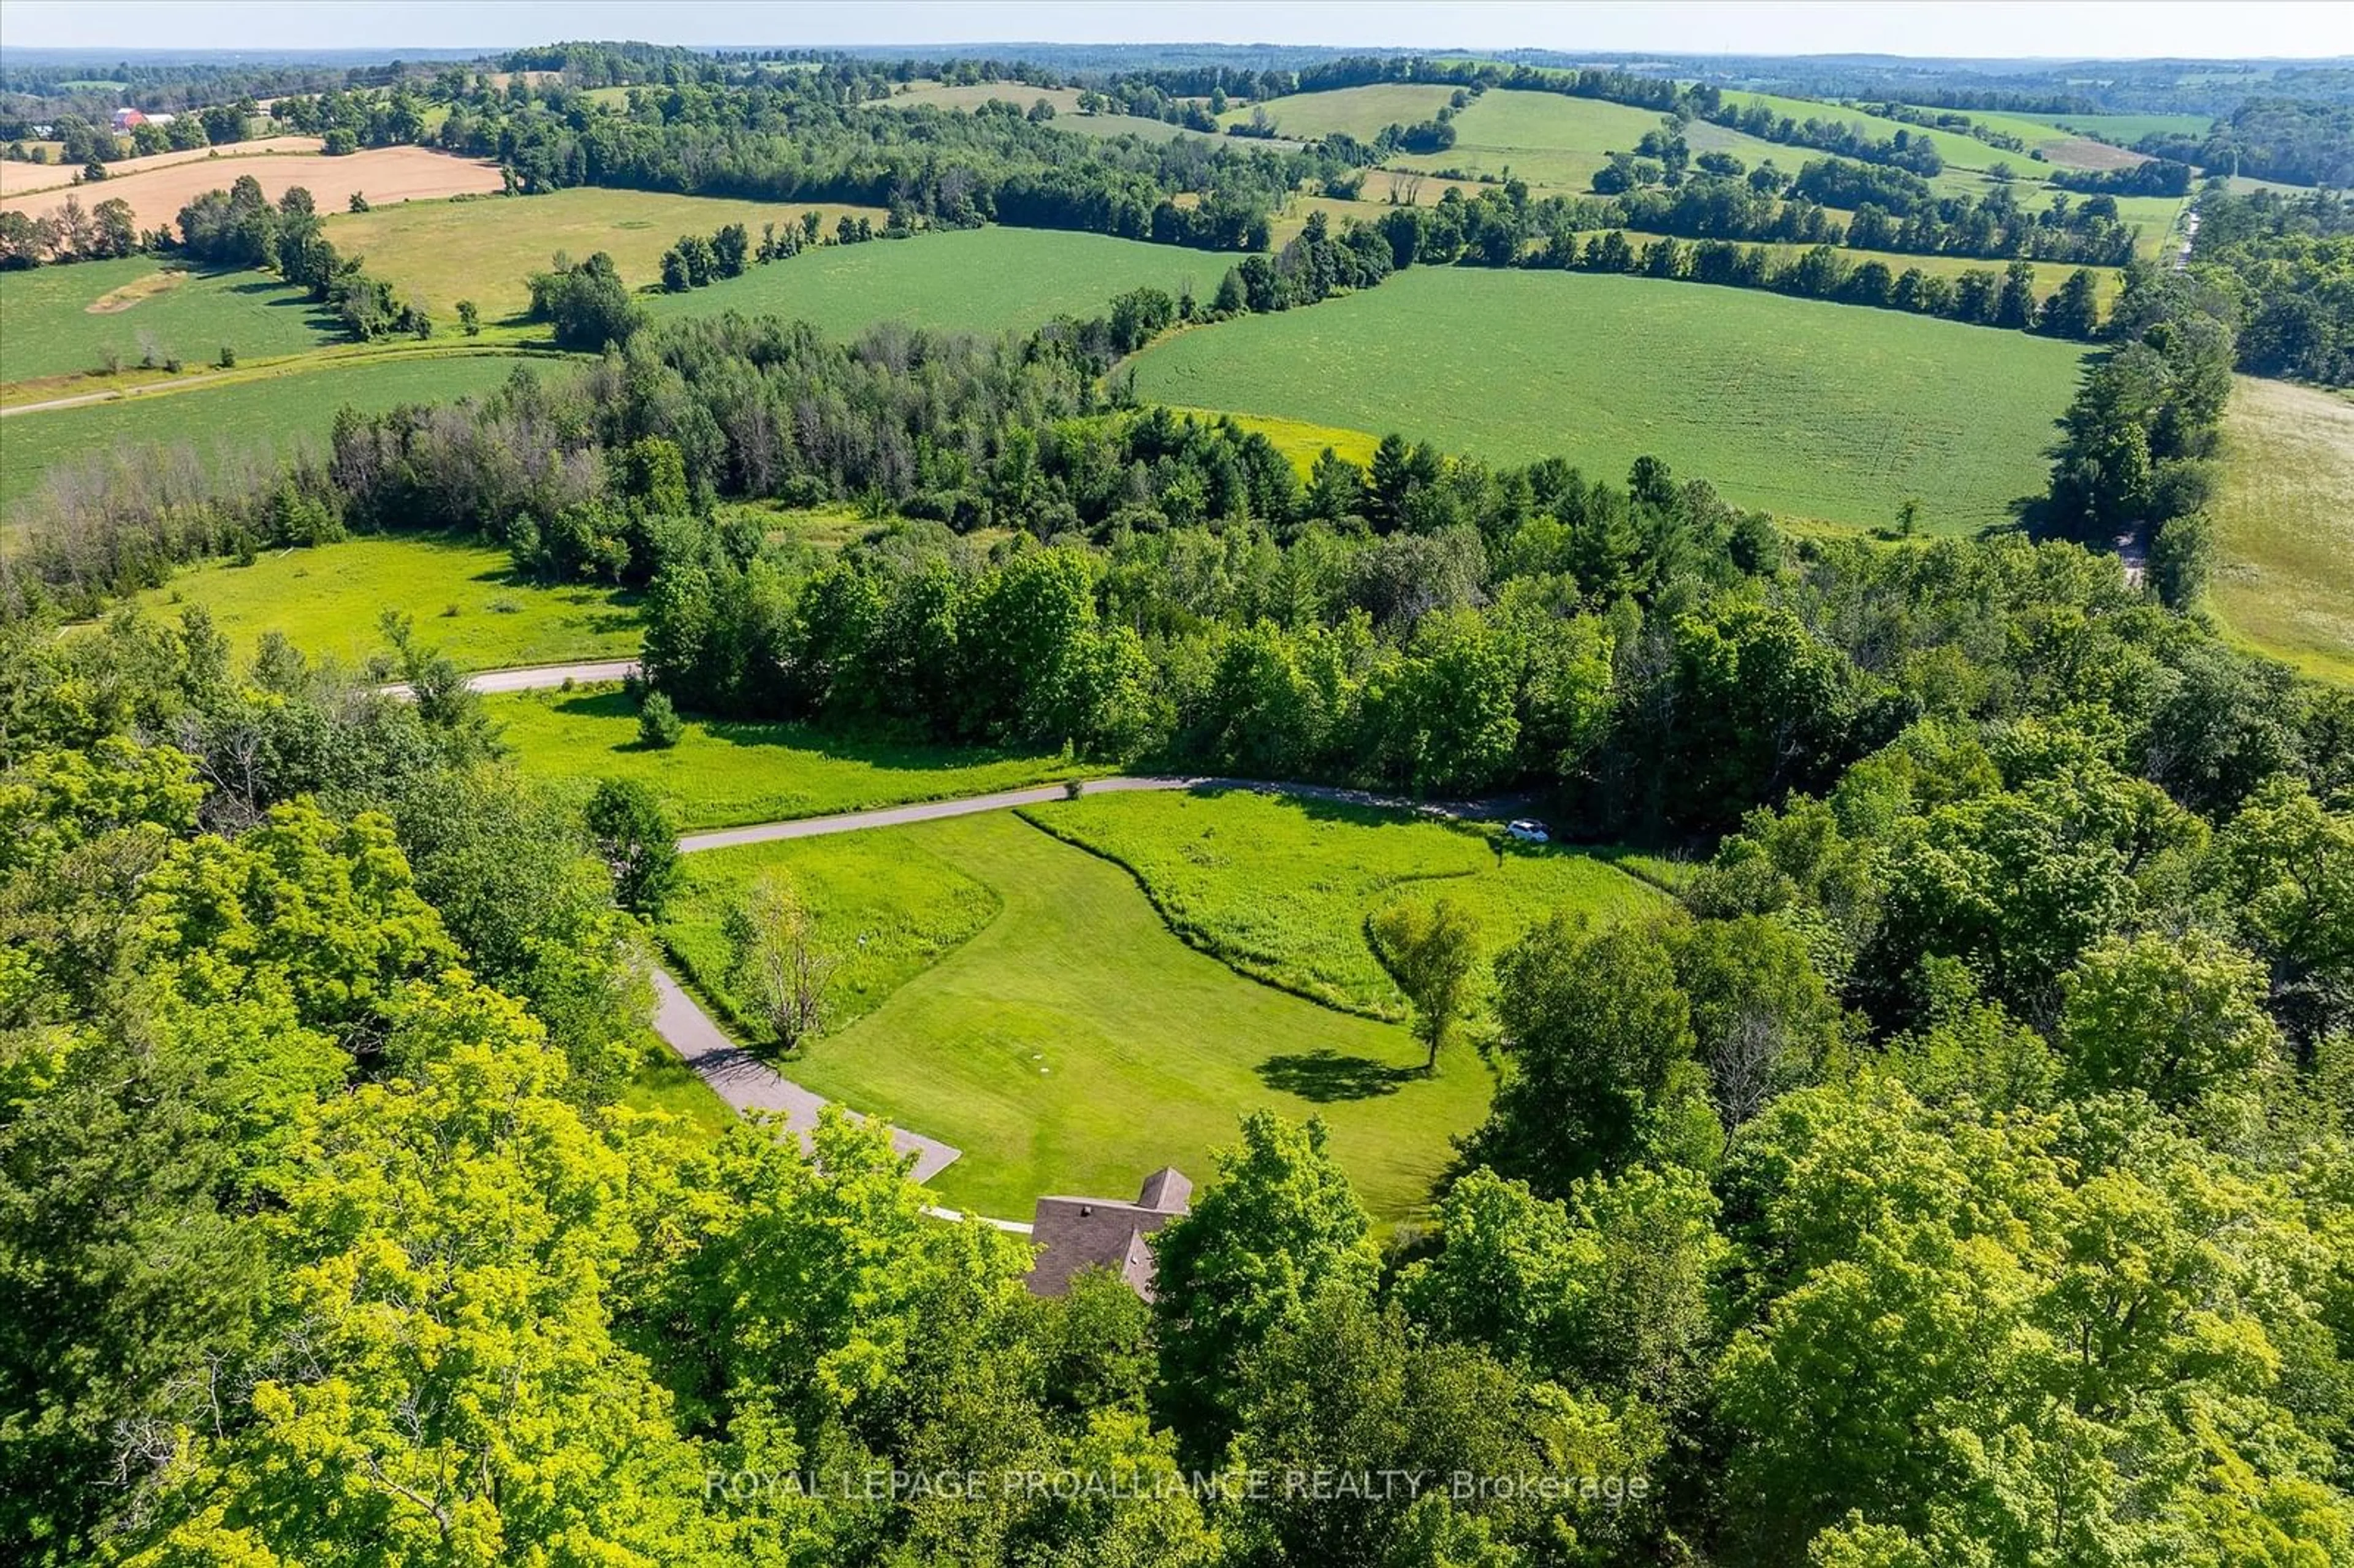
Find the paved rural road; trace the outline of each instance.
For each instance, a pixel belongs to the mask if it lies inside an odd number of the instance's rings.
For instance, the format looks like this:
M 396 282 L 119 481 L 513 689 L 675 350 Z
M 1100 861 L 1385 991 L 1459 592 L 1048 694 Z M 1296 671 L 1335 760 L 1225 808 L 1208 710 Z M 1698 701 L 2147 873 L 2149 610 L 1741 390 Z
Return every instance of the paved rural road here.
M 1050 802 L 1069 798 L 1070 785 L 1055 784 L 974 796 L 751 825 L 683 836 L 677 844 L 682 853 L 894 826 Z M 1085 779 L 1078 788 L 1085 794 L 1225 789 L 1420 812 L 1445 817 L 1490 820 L 1511 814 L 1521 803 L 1514 801 L 1429 802 L 1310 784 L 1258 781 L 1202 776 L 1120 776 Z
M 619 660 L 504 669 L 481 672 L 467 676 L 468 689 L 483 694 L 508 693 L 559 687 L 568 681 L 578 683 L 621 681 L 636 673 L 639 665 L 636 660 Z M 390 683 L 376 689 L 385 694 L 405 698 L 412 694 L 408 683 Z

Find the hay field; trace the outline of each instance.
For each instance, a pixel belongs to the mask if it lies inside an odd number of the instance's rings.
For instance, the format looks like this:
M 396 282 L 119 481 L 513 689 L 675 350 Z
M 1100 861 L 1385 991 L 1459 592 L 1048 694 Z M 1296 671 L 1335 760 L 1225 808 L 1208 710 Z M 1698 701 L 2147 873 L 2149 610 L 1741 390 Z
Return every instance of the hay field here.
M 499 191 L 503 183 L 498 166 L 413 145 L 367 149 L 341 157 L 290 153 L 236 157 L 199 157 L 135 174 L 115 175 L 100 184 L 36 192 L 11 205 L 36 217 L 58 209 L 70 194 L 88 209 L 102 200 L 119 198 L 129 202 L 140 228 L 152 228 L 173 223 L 183 206 L 208 190 L 227 188 L 235 179 L 250 175 L 272 201 L 295 185 L 309 189 L 322 213 L 343 211 L 355 191 L 376 205 Z

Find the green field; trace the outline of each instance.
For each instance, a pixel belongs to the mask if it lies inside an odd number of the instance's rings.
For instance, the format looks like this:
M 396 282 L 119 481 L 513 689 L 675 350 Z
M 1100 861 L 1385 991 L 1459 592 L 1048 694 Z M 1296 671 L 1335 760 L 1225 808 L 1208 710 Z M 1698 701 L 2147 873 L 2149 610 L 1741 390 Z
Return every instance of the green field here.
M 1436 1077 L 1420 1076 L 1421 1050 L 1403 1029 L 1333 1011 L 1245 979 L 1173 936 L 1123 869 L 1058 841 L 1009 813 L 991 813 L 865 834 L 883 873 L 858 886 L 856 906 L 828 906 L 854 863 L 822 840 L 716 853 L 693 863 L 699 898 L 707 905 L 771 864 L 794 876 L 822 932 L 852 945 L 886 906 L 909 928 L 954 929 L 964 918 L 937 913 L 980 885 L 1002 905 L 994 917 L 923 967 L 910 969 L 856 1021 L 805 1047 L 784 1070 L 814 1090 L 959 1146 L 964 1154 L 933 1182 L 948 1203 L 1023 1218 L 1041 1193 L 1125 1193 L 1162 1163 L 1205 1175 L 1245 1110 L 1265 1105 L 1295 1120 L 1320 1114 L 1331 1125 L 1333 1150 L 1376 1215 L 1392 1220 L 1417 1213 L 1451 1154 L 1449 1139 L 1480 1120 L 1491 1088 L 1490 1074 L 1468 1045 L 1451 1045 Z
M 1952 533 L 2008 522 L 2012 501 L 2041 492 L 2054 419 L 2073 395 L 2082 347 L 2026 334 L 1751 291 L 1609 275 L 1418 267 L 1373 290 L 1304 310 L 1244 319 L 1176 335 L 1134 358 L 1139 395 L 1151 399 L 1405 435 L 1502 462 L 1559 455 L 1617 482 L 1638 455 L 1654 454 L 1740 503 L 1857 527 L 1886 524 L 1908 496 L 1925 499 L 1924 526 Z
M 949 85 L 934 81 L 912 83 L 888 99 L 869 101 L 867 107 L 911 108 L 930 107 L 951 111 L 969 111 L 989 102 L 1010 102 L 1026 111 L 1042 99 L 1055 110 L 1055 129 L 1097 136 L 1135 135 L 1149 141 L 1167 141 L 1187 132 L 1182 127 L 1161 121 L 1120 113 L 1083 114 L 1078 111 L 1079 90 L 1073 88 L 1044 88 L 1012 81 Z
M 1255 415 L 1227 415 L 1241 428 L 1265 436 L 1303 478 L 1309 475 L 1325 450 L 1331 449 L 1339 456 L 1363 466 L 1369 464 L 1380 439 L 1370 432 L 1317 425 L 1302 421 Z M 1217 410 L 1176 407 L 1174 411 L 1210 419 L 1221 417 Z
M 1652 111 L 1602 101 L 1540 91 L 1494 90 L 1481 95 L 1456 116 L 1457 143 L 1445 151 L 1424 154 L 1402 154 L 1390 161 L 1394 166 L 1426 171 L 1450 169 L 1500 177 L 1508 174 L 1540 187 L 1574 192 L 1589 191 L 1594 172 L 1608 163 L 1610 152 L 1634 153 L 1644 133 L 1660 128 L 1661 116 Z M 1692 152 L 1725 151 L 1753 165 L 1769 156 L 1789 168 L 1788 150 L 1727 129 L 1695 122 L 1686 131 Z
M 685 858 L 682 881 L 663 916 L 661 935 L 684 972 L 739 1033 L 748 1027 L 749 1016 L 731 989 L 725 921 L 753 877 L 772 865 L 785 868 L 796 896 L 818 917 L 817 942 L 837 966 L 828 981 L 824 1033 L 837 1033 L 877 1008 L 892 992 L 988 926 L 1005 906 L 1001 894 L 922 846 L 919 835 L 880 830 L 824 836 L 792 844 L 788 852 L 767 844 L 701 853 Z
M 1084 233 L 994 227 L 921 234 L 907 239 L 820 249 L 687 293 L 650 295 L 646 302 L 657 319 L 736 311 L 750 315 L 774 314 L 811 322 L 828 334 L 847 336 L 886 320 L 910 326 L 989 334 L 1033 329 L 1057 315 L 1101 316 L 1118 293 L 1150 284 L 1174 294 L 1188 288 L 1206 301 L 1235 258 L 1193 249 Z
M 418 202 L 328 217 L 325 230 L 343 253 L 364 255 L 372 272 L 394 281 L 448 325 L 459 299 L 472 300 L 488 321 L 517 316 L 528 308 L 527 276 L 546 270 L 558 250 L 578 260 L 601 250 L 611 256 L 624 281 L 635 288 L 659 282 L 661 256 L 685 233 L 710 234 L 729 223 L 743 223 L 756 244 L 766 223 L 783 228 L 809 209 L 822 212 L 827 234 L 843 214 L 868 216 L 878 226 L 887 215 L 881 209 L 822 203 L 777 204 L 637 191 L 578 187 L 527 197 Z
M 1891 139 L 1899 132 L 1906 132 L 1914 142 L 1928 140 L 1949 169 L 1981 170 L 1996 163 L 2004 163 L 2024 175 L 2029 162 L 2025 154 L 1998 148 L 1962 132 L 1938 131 L 1819 101 L 1789 98 L 1768 93 L 1730 90 L 1722 94 L 1725 102 L 1744 107 L 1760 103 L 1803 124 L 1808 119 L 1852 125 L 1881 140 Z M 1797 159 L 1824 155 L 1809 149 L 1787 148 L 1784 166 L 1795 169 Z
M 323 444 L 338 408 L 347 405 L 373 413 L 412 402 L 445 401 L 497 387 L 524 361 L 510 354 L 472 354 L 450 353 L 404 354 L 302 366 L 275 375 L 232 379 L 222 385 L 147 393 L 71 408 L 13 414 L 0 427 L 0 507 L 15 508 L 37 489 L 42 475 L 52 464 L 96 459 L 120 446 L 156 444 L 186 448 L 208 461 L 226 454 L 265 450 L 285 455 L 301 444 Z
M 1440 108 L 1447 106 L 1457 88 L 1437 84 L 1382 83 L 1306 93 L 1266 101 L 1264 108 L 1277 129 L 1289 137 L 1312 138 L 1341 132 L 1369 143 L 1388 124 L 1410 125 L 1430 120 Z M 1222 125 L 1248 124 L 1254 121 L 1253 106 L 1230 110 L 1219 117 Z
M 226 344 L 246 359 L 297 353 L 339 340 L 340 330 L 312 308 L 305 292 L 253 271 L 200 272 L 164 266 L 149 256 L 0 272 L 0 384 L 94 371 L 111 348 L 125 366 L 138 366 L 151 348 L 157 362 L 175 355 L 193 366 L 211 365 Z M 68 395 L 80 388 L 67 387 L 55 395 Z M 102 302 L 121 308 L 92 309 Z
M 681 829 L 704 829 L 827 814 L 914 801 L 989 792 L 1099 772 L 1055 754 L 1024 755 L 843 736 L 792 724 L 691 720 L 679 745 L 663 751 L 640 747 L 634 706 L 617 686 L 607 684 L 499 695 L 487 700 L 519 767 L 530 774 L 555 779 L 636 779 L 647 783 L 666 799 Z
M 1516 939 L 1531 922 L 1564 906 L 1606 917 L 1663 907 L 1663 895 L 1605 862 L 1573 848 L 1513 844 L 1489 830 L 1320 801 L 1226 790 L 1215 793 L 1104 795 L 1027 809 L 1023 813 L 1055 834 L 1115 861 L 1135 875 L 1174 931 L 1245 974 L 1348 1011 L 1403 1022 L 1406 1004 L 1366 938 L 1369 920 L 1401 899 L 1450 898 L 1477 917 L 1490 955 Z
M 737 1119 L 737 1113 L 692 1071 L 665 1043 L 649 1030 L 634 1075 L 621 1087 L 620 1103 L 634 1111 L 660 1113 L 678 1119 L 673 1133 L 686 1143 L 705 1143 L 721 1137 Z
M 141 603 L 173 619 L 183 606 L 203 606 L 240 656 L 249 655 L 264 631 L 278 630 L 304 652 L 356 666 L 385 648 L 376 623 L 381 609 L 395 609 L 413 617 L 419 640 L 472 670 L 634 656 L 642 633 L 631 595 L 583 585 L 542 587 L 514 574 L 507 551 L 475 543 L 420 537 L 371 537 L 317 547 L 266 553 L 249 567 L 220 560 L 184 570 L 164 587 L 141 595 Z
M 2219 559 L 2211 596 L 2211 607 L 2232 637 L 2313 674 L 2354 683 L 2354 397 L 2275 381 L 2239 376 L 2226 411 L 2224 478 L 2215 506 Z
M 2178 133 L 2203 137 L 2213 125 L 2213 117 L 2202 114 L 2171 113 L 2126 114 L 2071 113 L 2057 115 L 2022 115 L 2018 118 L 2093 136 L 2127 146 L 2151 135 Z

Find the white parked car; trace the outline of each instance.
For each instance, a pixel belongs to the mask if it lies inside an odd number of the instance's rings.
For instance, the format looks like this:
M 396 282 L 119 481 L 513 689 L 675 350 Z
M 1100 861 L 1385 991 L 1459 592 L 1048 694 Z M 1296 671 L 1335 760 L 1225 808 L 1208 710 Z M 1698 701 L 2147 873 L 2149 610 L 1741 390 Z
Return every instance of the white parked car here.
M 1542 844 L 1550 842 L 1550 832 L 1543 822 L 1531 819 L 1518 819 L 1509 822 L 1506 830 L 1509 836 L 1521 842 Z

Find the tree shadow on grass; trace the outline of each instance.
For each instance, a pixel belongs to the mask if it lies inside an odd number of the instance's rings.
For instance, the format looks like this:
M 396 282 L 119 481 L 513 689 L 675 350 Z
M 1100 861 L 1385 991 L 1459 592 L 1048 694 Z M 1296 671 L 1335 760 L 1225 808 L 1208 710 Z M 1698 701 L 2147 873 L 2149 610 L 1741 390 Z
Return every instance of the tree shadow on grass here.
M 962 747 L 913 737 L 879 726 L 870 729 L 839 729 L 787 720 L 719 719 L 689 710 L 681 715 L 697 725 L 705 739 L 737 747 L 788 749 L 901 772 L 941 772 L 1026 759 L 1037 761 L 1043 778 L 1059 759 L 1047 754 L 1039 756 L 983 747 Z M 638 705 L 627 692 L 599 683 L 585 690 L 562 695 L 551 705 L 559 714 L 588 718 L 635 720 Z M 616 749 L 642 749 L 635 742 Z
M 1257 1065 L 1257 1072 L 1267 1087 L 1318 1103 L 1370 1098 L 1394 1094 L 1402 1085 L 1422 1078 L 1419 1069 L 1397 1067 L 1365 1057 L 1341 1054 L 1326 1048 L 1308 1053 L 1272 1056 Z

